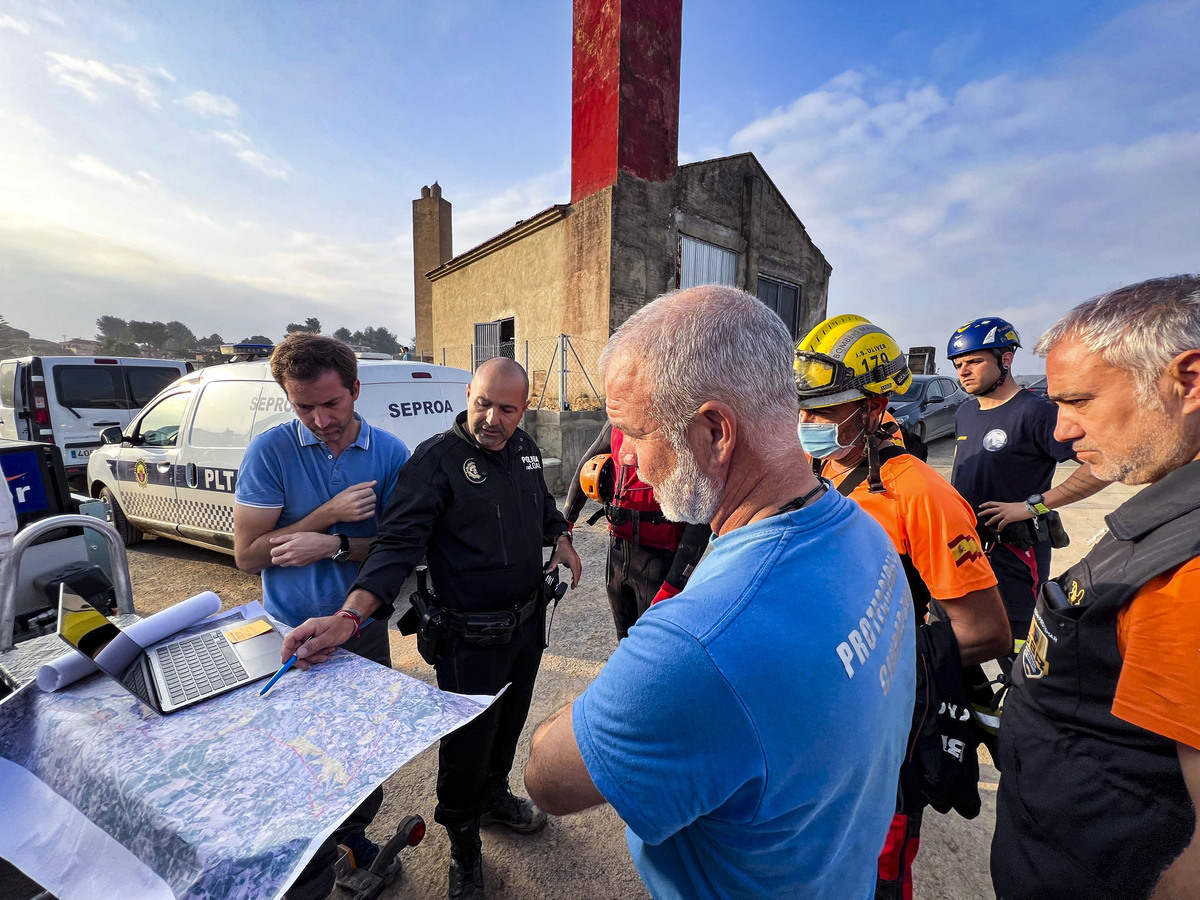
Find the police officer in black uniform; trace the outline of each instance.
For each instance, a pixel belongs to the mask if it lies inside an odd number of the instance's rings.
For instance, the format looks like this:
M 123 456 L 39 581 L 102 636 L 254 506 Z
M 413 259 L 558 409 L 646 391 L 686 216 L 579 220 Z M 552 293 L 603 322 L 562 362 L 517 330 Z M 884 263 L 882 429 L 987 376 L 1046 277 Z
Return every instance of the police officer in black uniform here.
M 458 693 L 491 694 L 511 685 L 489 710 L 441 741 L 435 819 L 448 829 L 451 845 L 450 898 L 484 898 L 479 826 L 499 823 L 523 834 L 542 829 L 546 816 L 529 801 L 512 795 L 508 779 L 520 733 L 526 720 L 544 644 L 543 546 L 555 547 L 547 567 L 565 563 L 571 570 L 573 588 L 580 578 L 580 561 L 571 544 L 568 527 L 543 479 L 541 453 L 532 438 L 516 426 L 528 405 L 528 379 L 521 365 L 500 357 L 481 364 L 467 390 L 467 407 L 451 429 L 422 443 L 402 470 L 370 551 L 343 608 L 334 616 L 310 620 L 291 632 L 284 653 L 298 652 L 301 665 L 322 661 L 369 616 L 387 614 L 403 581 L 425 555 L 448 629 L 435 665 L 440 688 Z

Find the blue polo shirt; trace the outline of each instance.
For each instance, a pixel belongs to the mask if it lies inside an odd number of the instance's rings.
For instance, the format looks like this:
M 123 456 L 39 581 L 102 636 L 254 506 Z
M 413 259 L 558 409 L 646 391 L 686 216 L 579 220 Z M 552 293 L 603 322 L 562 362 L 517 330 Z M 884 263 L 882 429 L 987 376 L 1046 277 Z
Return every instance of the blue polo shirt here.
M 235 502 L 250 507 L 281 510 L 275 528 L 294 524 L 346 488 L 375 479 L 376 515 L 363 521 L 338 523 L 329 531 L 351 537 L 370 537 L 376 533 L 382 510 L 396 484 L 398 473 L 411 454 L 403 442 L 392 434 L 373 427 L 355 413 L 362 426 L 356 440 L 337 456 L 298 420 L 268 429 L 251 442 L 240 465 L 236 485 Z M 353 583 L 360 565 L 356 561 L 341 563 L 328 559 L 299 567 L 270 566 L 262 571 L 264 606 L 268 613 L 293 627 L 311 617 L 329 615 L 340 608 Z

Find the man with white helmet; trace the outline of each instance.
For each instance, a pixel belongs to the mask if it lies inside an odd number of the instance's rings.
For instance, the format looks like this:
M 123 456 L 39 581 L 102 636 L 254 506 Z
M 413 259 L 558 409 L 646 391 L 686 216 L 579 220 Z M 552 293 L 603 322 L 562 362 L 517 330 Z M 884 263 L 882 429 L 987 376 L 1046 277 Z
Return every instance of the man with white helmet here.
M 971 508 L 944 478 L 904 449 L 896 438 L 896 424 L 885 421 L 890 394 L 904 389 L 913 379 L 905 358 L 892 336 L 859 315 L 838 315 L 819 324 L 797 346 L 795 369 L 800 407 L 799 438 L 819 474 L 832 480 L 839 492 L 853 500 L 882 525 L 901 555 L 918 619 L 918 651 L 926 657 L 926 667 L 918 666 L 918 709 L 910 742 L 917 752 L 909 754 L 902 768 L 897 813 L 880 859 L 876 898 L 911 898 L 911 865 L 917 850 L 923 808 L 931 797 L 937 807 L 952 806 L 969 816 L 978 811 L 977 764 L 972 758 L 955 776 L 958 784 L 925 787 L 922 772 L 938 765 L 943 752 L 940 743 L 933 747 L 928 760 L 921 759 L 920 723 L 934 719 L 939 705 L 920 675 L 923 669 L 942 676 L 938 681 L 961 690 L 961 667 L 990 660 L 1009 651 L 1012 638 L 995 577 L 981 551 Z M 924 624 L 927 608 L 932 621 Z

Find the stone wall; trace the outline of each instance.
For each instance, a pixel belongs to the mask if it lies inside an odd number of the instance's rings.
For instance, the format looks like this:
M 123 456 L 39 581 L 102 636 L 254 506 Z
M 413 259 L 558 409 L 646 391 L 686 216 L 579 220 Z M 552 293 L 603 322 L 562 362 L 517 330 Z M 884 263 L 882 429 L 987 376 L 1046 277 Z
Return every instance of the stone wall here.
M 748 153 L 681 166 L 676 178 L 675 224 L 678 231 L 740 253 L 738 277 L 742 288 L 756 295 L 759 273 L 802 286 L 801 334 L 825 318 L 831 267 L 809 236 L 806 229 L 754 156 Z
M 678 250 L 680 233 L 726 248 L 738 254 L 737 286 L 757 294 L 759 273 L 802 286 L 802 332 L 824 319 L 831 268 L 769 177 L 750 153 L 681 166 L 672 183 L 653 183 L 622 173 L 612 194 L 612 249 L 609 327 L 614 330 L 638 309 L 660 294 L 678 287 Z
M 557 496 L 564 495 L 585 452 L 595 440 L 607 419 L 604 410 L 570 411 L 543 410 L 529 410 L 522 419 L 521 427 L 533 437 L 538 445 L 546 462 L 544 473 L 549 490 Z

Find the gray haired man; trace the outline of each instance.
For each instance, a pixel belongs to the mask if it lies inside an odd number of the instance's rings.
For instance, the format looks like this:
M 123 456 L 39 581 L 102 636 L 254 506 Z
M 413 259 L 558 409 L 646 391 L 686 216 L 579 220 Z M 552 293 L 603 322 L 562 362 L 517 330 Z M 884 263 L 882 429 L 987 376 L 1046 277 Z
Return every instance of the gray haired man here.
M 620 459 L 653 487 L 665 515 L 675 521 L 711 524 L 714 545 L 681 593 L 651 607 L 630 631 L 591 686 L 537 730 L 525 776 L 530 795 L 549 812 L 566 815 L 608 801 L 626 822 L 633 861 L 654 896 L 872 897 L 875 865 L 895 805 L 895 784 L 911 716 L 914 681 L 914 616 L 900 561 L 885 532 L 858 507 L 815 478 L 796 437 L 797 406 L 791 337 L 777 316 L 755 298 L 731 287 L 703 286 L 661 297 L 635 314 L 615 333 L 603 355 L 609 420 L 624 433 Z
M 1101 295 L 1073 309 L 1041 338 L 1034 352 L 1045 357 L 1049 395 L 1059 408 L 1055 439 L 1069 443 L 1100 479 L 1148 486 L 1106 517 L 1107 531 L 1082 561 L 1046 584 L 1038 600 L 1029 637 L 1016 663 L 999 734 L 998 764 L 1002 772 L 991 861 L 993 883 L 1000 898 L 1168 898 L 1200 896 L 1200 837 L 1195 810 L 1200 806 L 1200 276 L 1154 279 Z

